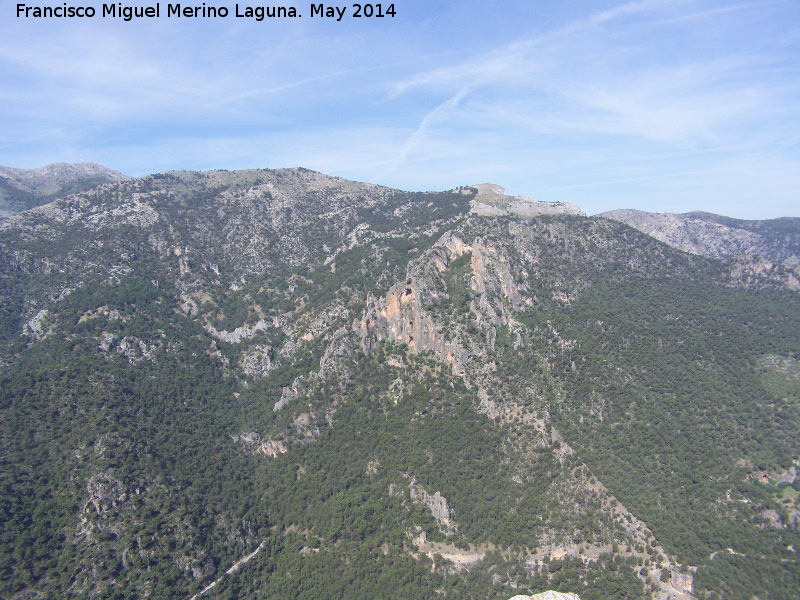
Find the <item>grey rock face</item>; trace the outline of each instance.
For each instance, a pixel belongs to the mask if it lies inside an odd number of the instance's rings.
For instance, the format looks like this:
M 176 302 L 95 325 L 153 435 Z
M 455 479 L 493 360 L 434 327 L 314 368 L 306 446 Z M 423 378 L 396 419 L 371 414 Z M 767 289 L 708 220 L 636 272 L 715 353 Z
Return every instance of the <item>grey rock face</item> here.
M 44 322 L 47 317 L 48 313 L 47 309 L 42 309 L 28 321 L 25 324 L 23 331 L 23 335 L 27 335 L 39 340 L 44 334 Z
M 410 493 L 410 498 L 414 501 L 423 504 L 429 508 L 433 517 L 445 525 L 449 524 L 451 513 L 447 501 L 438 491 L 431 495 L 428 494 L 425 489 L 412 479 Z
M 232 332 L 222 331 L 218 331 L 211 325 L 206 326 L 206 330 L 215 338 L 222 341 L 233 344 L 239 344 L 242 340 L 252 338 L 257 332 L 267 329 L 267 323 L 262 319 L 251 327 L 243 326 L 235 328 Z
M 777 511 L 773 510 L 768 510 L 761 513 L 761 517 L 765 520 L 765 526 L 774 528 L 779 529 L 784 529 L 785 525 L 782 520 L 781 515 Z
M 244 448 L 245 452 L 253 454 L 258 453 L 264 454 L 268 457 L 273 457 L 286 452 L 286 449 L 280 441 L 274 441 L 270 439 L 264 439 L 256 432 L 244 432 L 232 437 L 232 441 L 241 443 Z
M 242 356 L 241 364 L 242 370 L 245 374 L 253 376 L 264 376 L 271 370 L 275 368 L 273 361 L 274 348 L 267 345 L 256 345 Z
M 797 477 L 797 471 L 796 467 L 792 466 L 787 472 L 781 475 L 777 479 L 777 484 L 785 483 L 792 484 L 794 483 Z
M 441 496 L 440 492 L 435 492 L 433 496 L 424 495 L 422 499 L 423 503 L 427 505 L 430 508 L 432 516 L 438 520 L 443 521 L 450 518 L 450 511 L 446 499 Z
M 86 487 L 89 497 L 84 509 L 84 511 L 92 507 L 97 514 L 101 514 L 125 501 L 127 496 L 123 484 L 108 473 L 100 473 L 89 478 Z

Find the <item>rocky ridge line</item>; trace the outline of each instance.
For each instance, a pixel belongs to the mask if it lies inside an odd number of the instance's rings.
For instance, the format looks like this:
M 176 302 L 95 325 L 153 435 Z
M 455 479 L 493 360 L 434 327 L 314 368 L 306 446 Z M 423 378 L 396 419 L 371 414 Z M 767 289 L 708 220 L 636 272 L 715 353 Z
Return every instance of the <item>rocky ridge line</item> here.
M 584 212 L 575 204 L 568 202 L 544 202 L 525 196 L 506 196 L 504 187 L 494 184 L 485 183 L 471 186 L 479 191 L 471 203 L 471 213 L 481 216 L 505 216 L 514 215 L 526 218 L 531 218 L 542 215 L 568 214 L 585 216 Z

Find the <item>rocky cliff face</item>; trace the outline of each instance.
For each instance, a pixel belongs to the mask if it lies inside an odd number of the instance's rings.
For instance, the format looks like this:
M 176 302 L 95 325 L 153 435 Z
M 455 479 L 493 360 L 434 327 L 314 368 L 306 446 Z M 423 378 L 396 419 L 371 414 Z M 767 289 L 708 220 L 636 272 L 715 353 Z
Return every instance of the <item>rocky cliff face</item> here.
M 447 286 L 441 275 L 452 260 L 472 251 L 472 247 L 467 245 L 457 236 L 447 235 L 436 243 L 434 249 L 409 265 L 407 280 L 391 287 L 384 298 L 372 300 L 370 308 L 355 326 L 357 332 L 362 339 L 362 347 L 368 350 L 381 340 L 388 339 L 405 344 L 414 350 L 423 352 L 428 351 L 435 353 L 438 358 L 450 366 L 454 374 L 463 375 L 465 363 L 471 356 L 483 352 L 475 344 L 463 339 L 456 331 L 446 331 L 443 323 L 436 323 L 429 309 L 449 300 Z M 479 267 L 479 274 L 485 272 Z

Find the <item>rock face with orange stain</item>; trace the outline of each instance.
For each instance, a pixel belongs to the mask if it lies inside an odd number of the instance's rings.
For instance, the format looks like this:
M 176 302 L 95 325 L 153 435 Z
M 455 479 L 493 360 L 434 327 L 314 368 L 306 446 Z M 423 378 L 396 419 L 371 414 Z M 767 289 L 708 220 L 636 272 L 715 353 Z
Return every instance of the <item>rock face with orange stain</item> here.
M 436 305 L 449 300 L 447 287 L 443 276 L 453 261 L 469 253 L 472 273 L 468 287 L 478 295 L 469 308 L 469 318 L 486 332 L 487 345 L 491 345 L 498 327 L 508 324 L 512 309 L 531 304 L 531 299 L 524 295 L 525 288 L 515 282 L 507 260 L 499 249 L 478 238 L 470 245 L 454 234 L 445 234 L 433 248 L 421 258 L 409 265 L 407 281 L 393 285 L 383 298 L 374 298 L 362 318 L 354 323 L 354 329 L 361 337 L 363 350 L 370 351 L 377 342 L 386 339 L 405 344 L 413 351 L 431 351 L 451 367 L 453 374 L 463 375 L 466 362 L 471 356 L 486 355 L 486 347 L 473 336 L 460 335 L 457 329 L 445 331 L 440 320 L 434 320 L 432 313 Z M 505 298 L 510 306 L 498 302 L 492 303 L 486 298 L 490 295 Z
M 437 325 L 419 298 L 432 292 L 428 289 L 420 290 L 420 283 L 413 282 L 405 285 L 398 284 L 392 287 L 384 298 L 376 299 L 364 317 L 355 323 L 355 329 L 361 337 L 364 349 L 369 350 L 379 341 L 386 339 L 406 344 L 413 351 L 432 351 L 442 360 L 450 365 L 454 374 L 464 374 L 464 364 L 471 354 L 457 339 L 448 339 Z

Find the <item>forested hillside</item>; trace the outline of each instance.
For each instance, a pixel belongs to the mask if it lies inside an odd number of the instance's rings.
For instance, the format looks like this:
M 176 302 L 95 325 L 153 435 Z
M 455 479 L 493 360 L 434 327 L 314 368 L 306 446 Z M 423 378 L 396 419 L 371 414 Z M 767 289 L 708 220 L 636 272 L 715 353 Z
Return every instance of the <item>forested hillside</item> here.
M 591 600 L 638 598 L 790 599 L 800 590 L 800 480 L 795 473 L 800 455 L 800 297 L 785 269 L 745 269 L 740 261 L 687 254 L 620 222 L 571 214 L 482 216 L 471 212 L 478 189 L 466 187 L 440 193 L 412 193 L 342 180 L 303 169 L 166 173 L 99 186 L 11 216 L 0 225 L 0 597 L 7 598 L 408 598 L 503 598 L 555 588 Z

